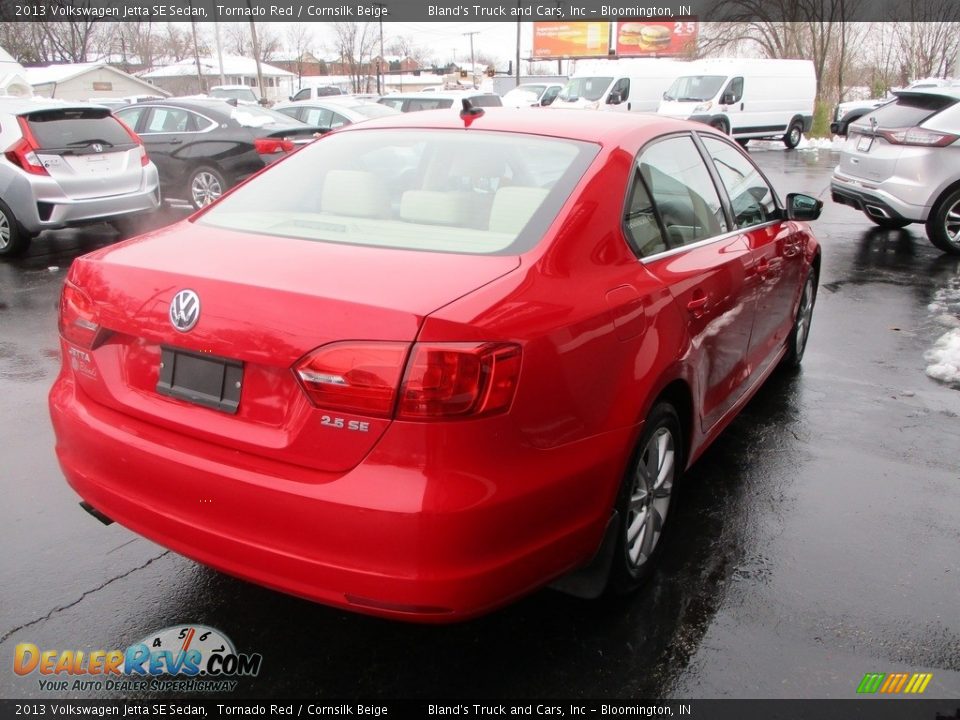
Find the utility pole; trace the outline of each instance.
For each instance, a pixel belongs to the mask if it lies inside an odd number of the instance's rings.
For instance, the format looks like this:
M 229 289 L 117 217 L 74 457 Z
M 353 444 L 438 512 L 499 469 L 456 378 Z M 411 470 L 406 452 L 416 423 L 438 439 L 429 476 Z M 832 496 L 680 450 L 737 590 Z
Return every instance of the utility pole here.
M 253 50 L 257 73 L 258 87 L 261 103 L 265 98 L 263 79 L 260 57 L 260 49 L 254 21 L 251 17 L 250 22 Z
M 191 27 L 192 31 L 194 55 L 198 82 L 198 93 L 204 93 L 205 91 L 199 56 L 198 44 L 195 21 L 191 19 Z M 192 10 L 193 4 L 192 0 L 190 0 L 189 4 Z M 191 18 L 193 17 L 192 12 L 191 13 Z
M 225 86 L 225 75 L 223 67 L 222 51 L 221 36 L 220 37 L 219 23 L 214 20 L 214 31 L 217 53 L 220 72 L 220 84 Z
M 476 79 L 475 59 L 474 52 L 474 43 L 473 36 L 479 33 L 479 31 L 473 31 L 462 34 L 470 37 L 471 68 L 471 73 L 472 87 L 477 88 Z
M 515 75 L 516 85 L 519 86 L 520 82 L 520 53 L 521 31 L 521 23 L 520 16 L 518 13 L 517 27 L 516 50 L 516 58 Z M 518 0 L 517 6 L 519 11 L 520 5 L 520 0 Z
M 377 94 L 385 94 L 385 80 L 381 86 L 382 67 L 384 60 L 383 22 L 382 18 L 385 4 L 381 2 L 372 3 L 381 11 L 378 16 L 379 22 L 379 41 L 380 49 L 377 70 Z

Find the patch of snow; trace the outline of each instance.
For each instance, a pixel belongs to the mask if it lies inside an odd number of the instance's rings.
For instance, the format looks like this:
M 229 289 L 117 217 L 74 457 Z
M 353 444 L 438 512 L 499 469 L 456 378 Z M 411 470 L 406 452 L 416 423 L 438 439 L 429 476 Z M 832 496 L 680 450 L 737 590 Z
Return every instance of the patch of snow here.
M 931 349 L 924 354 L 924 359 L 929 363 L 926 369 L 926 374 L 936 380 L 951 384 L 960 384 L 960 328 L 954 328 L 940 337 Z
M 924 353 L 924 359 L 927 363 L 926 374 L 936 380 L 953 385 L 960 385 L 960 276 L 949 280 L 946 286 L 936 291 L 932 301 L 928 306 L 928 310 L 933 316 L 933 320 L 939 325 L 952 328 L 937 339 L 931 349 Z
M 241 126 L 257 128 L 276 123 L 275 119 L 267 115 L 257 115 L 238 109 L 234 109 L 231 113 L 231 118 L 239 123 Z

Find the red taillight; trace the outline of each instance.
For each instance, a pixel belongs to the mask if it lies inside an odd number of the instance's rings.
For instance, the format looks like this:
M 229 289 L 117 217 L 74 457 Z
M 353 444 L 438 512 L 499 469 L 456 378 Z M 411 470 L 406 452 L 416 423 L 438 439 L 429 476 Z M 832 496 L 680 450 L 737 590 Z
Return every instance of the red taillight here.
M 294 142 L 287 138 L 282 138 L 267 137 L 263 138 L 255 138 L 254 145 L 257 153 L 267 155 L 285 152 L 291 152 L 295 147 Z
M 351 411 L 370 416 L 387 417 L 392 415 L 398 387 L 408 348 L 408 343 L 384 342 L 342 342 L 323 346 L 304 358 L 294 369 L 309 399 L 318 407 L 334 410 Z
M 23 136 L 4 152 L 8 160 L 28 173 L 39 175 L 48 175 L 47 171 L 36 154 L 39 146 L 25 118 L 20 115 L 17 120 Z
M 486 415 L 507 410 L 512 402 L 519 376 L 521 352 L 519 346 L 507 344 L 477 343 L 415 344 L 400 394 L 397 417 L 401 419 L 417 420 Z
M 70 343 L 86 349 L 94 349 L 102 338 L 102 329 L 99 324 L 98 314 L 94 305 L 86 294 L 69 282 L 65 282 L 60 300 L 59 329 L 61 336 Z
M 882 130 L 878 133 L 891 144 L 934 147 L 944 147 L 957 141 L 960 136 L 926 129 L 919 127 L 892 130 Z
M 149 161 L 148 155 L 142 141 L 132 128 L 131 128 L 121 119 L 114 116 L 114 118 L 124 129 L 135 143 L 139 146 L 141 165 L 144 166 L 148 165 Z
M 312 403 L 319 408 L 357 412 L 364 415 L 388 418 L 394 416 L 406 420 L 425 420 L 484 416 L 508 410 L 513 400 L 520 371 L 521 349 L 518 345 L 498 343 L 416 343 L 407 359 L 408 344 L 395 342 L 340 342 L 321 347 L 300 361 L 294 369 L 300 383 Z

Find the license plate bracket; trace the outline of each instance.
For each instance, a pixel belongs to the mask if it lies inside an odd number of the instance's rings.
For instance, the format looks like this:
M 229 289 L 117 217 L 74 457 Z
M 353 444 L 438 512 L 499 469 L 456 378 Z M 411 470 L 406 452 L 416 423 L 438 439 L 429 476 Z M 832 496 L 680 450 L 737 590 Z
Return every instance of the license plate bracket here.
M 865 153 L 869 152 L 872 146 L 874 139 L 873 135 L 863 135 L 858 139 L 857 146 L 857 150 Z
M 156 388 L 158 393 L 234 415 L 238 411 L 243 375 L 243 365 L 240 361 L 171 347 L 161 347 L 161 362 L 158 382 Z

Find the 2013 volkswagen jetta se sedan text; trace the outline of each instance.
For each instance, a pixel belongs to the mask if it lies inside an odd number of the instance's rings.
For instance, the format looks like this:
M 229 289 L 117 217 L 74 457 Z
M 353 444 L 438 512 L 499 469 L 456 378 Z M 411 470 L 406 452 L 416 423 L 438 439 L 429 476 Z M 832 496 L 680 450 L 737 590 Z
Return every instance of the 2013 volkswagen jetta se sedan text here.
M 798 364 L 804 352 L 816 291 L 821 250 L 805 222 L 819 215 L 819 200 L 788 194 L 785 205 L 745 152 L 713 128 L 677 120 L 598 113 L 489 110 L 408 114 L 348 127 L 296 152 L 183 222 L 79 258 L 68 273 L 59 310 L 64 364 L 49 397 L 59 459 L 69 482 L 90 510 L 209 566 L 269 587 L 360 612 L 438 623 L 481 614 L 548 583 L 588 596 L 629 591 L 651 570 L 680 474 L 705 450 L 778 364 Z

